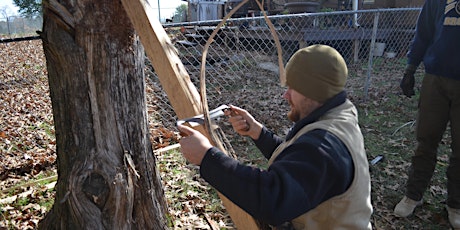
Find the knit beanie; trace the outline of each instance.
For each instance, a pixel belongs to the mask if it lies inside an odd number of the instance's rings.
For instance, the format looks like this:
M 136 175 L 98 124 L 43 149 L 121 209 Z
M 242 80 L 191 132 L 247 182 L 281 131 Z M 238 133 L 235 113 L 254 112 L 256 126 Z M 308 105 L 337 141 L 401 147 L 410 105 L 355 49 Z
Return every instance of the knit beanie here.
M 334 96 L 343 90 L 348 74 L 348 70 L 345 61 L 338 51 L 329 46 L 323 45 L 312 45 L 298 50 L 290 59 L 286 65 L 286 85 L 307 97 L 322 103 Z

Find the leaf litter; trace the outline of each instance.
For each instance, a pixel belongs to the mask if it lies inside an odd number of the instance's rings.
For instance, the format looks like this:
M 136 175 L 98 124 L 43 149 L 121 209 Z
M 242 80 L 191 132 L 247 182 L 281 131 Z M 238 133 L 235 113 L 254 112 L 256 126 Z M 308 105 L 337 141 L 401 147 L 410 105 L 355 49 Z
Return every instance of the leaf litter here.
M 0 229 L 34 229 L 52 205 L 55 192 L 52 186 L 56 179 L 56 155 L 51 105 L 47 80 L 46 64 L 40 40 L 0 44 L 0 184 L 1 190 L 0 201 Z M 389 60 L 383 60 L 382 65 L 390 68 L 374 75 L 367 96 L 362 92 L 367 73 L 355 64 L 348 67 L 357 74 L 350 76 L 347 85 L 348 96 L 357 106 L 369 161 L 380 155 L 386 156 L 383 160 L 370 167 L 372 186 L 372 199 L 374 210 L 372 221 L 375 229 L 445 229 L 449 227 L 445 210 L 445 171 L 448 161 L 450 138 L 447 133 L 441 144 L 440 160 L 431 184 L 425 196 L 426 203 L 408 218 L 397 218 L 392 213 L 395 204 L 402 198 L 411 156 L 415 147 L 414 127 L 406 124 L 415 120 L 418 99 L 401 96 L 398 88 L 403 66 L 397 65 Z M 197 167 L 187 164 L 178 150 L 155 152 L 158 161 L 157 168 L 161 174 L 172 222 L 172 229 L 230 229 L 234 227 L 216 193 L 199 175 Z M 288 108 L 282 97 L 283 88 L 248 73 L 247 79 L 256 80 L 258 86 L 252 88 L 242 87 L 239 93 L 227 94 L 223 92 L 221 96 L 227 101 L 249 110 L 257 119 L 282 135 L 286 134 L 291 124 L 285 120 L 285 112 Z M 267 163 L 259 157 L 250 141 L 237 135 L 230 130 L 229 125 L 223 122 L 224 128 L 241 161 L 249 164 L 262 165 Z M 155 149 L 161 148 L 177 144 L 178 136 L 176 130 L 163 127 L 155 121 L 150 119 L 151 140 Z M 156 98 L 147 95 L 149 116 L 157 109 L 152 105 Z M 152 92 L 154 87 L 147 81 L 147 93 Z M 254 75 L 264 75 L 263 71 L 255 71 Z M 416 82 L 420 86 L 420 77 Z

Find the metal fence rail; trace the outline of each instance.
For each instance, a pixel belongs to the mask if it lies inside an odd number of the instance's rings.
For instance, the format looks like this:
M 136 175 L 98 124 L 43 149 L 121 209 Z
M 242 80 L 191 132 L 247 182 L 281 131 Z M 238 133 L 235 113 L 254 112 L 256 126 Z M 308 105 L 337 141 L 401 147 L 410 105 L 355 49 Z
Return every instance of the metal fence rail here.
M 349 67 L 349 77 L 365 76 L 362 80 L 365 95 L 371 82 L 374 67 L 402 69 L 405 62 L 405 56 L 415 32 L 416 20 L 421 8 L 405 8 L 403 9 L 387 9 L 356 11 L 347 11 L 269 16 L 275 26 L 282 46 L 284 64 L 297 49 L 313 44 L 325 44 L 336 48 L 345 58 Z M 236 93 L 241 94 L 241 90 L 247 88 L 268 87 L 264 85 L 258 85 L 262 77 L 264 84 L 279 85 L 279 79 L 276 46 L 263 17 L 229 19 L 226 24 L 219 32 L 209 50 L 206 66 L 206 80 L 208 100 L 211 107 L 224 103 L 236 103 L 227 96 Z M 200 65 L 204 45 L 212 32 L 220 21 L 199 22 L 176 24 L 163 25 L 177 49 L 179 55 L 189 74 L 193 83 L 199 88 Z M 146 73 L 149 81 L 153 81 L 158 88 L 154 90 L 158 102 L 155 106 L 162 123 L 166 126 L 172 125 L 176 118 L 171 106 L 167 102 L 166 96 L 157 80 L 153 68 L 147 68 Z M 252 95 L 251 90 L 242 91 L 255 101 L 260 95 Z M 379 66 L 383 61 L 386 66 Z M 270 95 L 271 91 L 265 94 Z

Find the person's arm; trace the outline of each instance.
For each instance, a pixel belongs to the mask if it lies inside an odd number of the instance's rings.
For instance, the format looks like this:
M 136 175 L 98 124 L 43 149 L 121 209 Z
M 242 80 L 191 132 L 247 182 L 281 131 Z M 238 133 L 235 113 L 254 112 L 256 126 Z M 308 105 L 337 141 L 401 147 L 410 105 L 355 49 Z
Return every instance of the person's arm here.
M 353 163 L 347 149 L 338 138 L 324 131 L 317 131 L 322 132 L 319 138 L 309 135 L 287 148 L 278 156 L 276 161 L 266 170 L 244 165 L 220 152 L 217 148 L 211 148 L 204 157 L 200 169 L 201 176 L 210 184 L 228 198 L 255 218 L 275 226 L 291 220 L 300 215 L 314 208 L 323 201 L 346 191 L 353 179 Z
M 436 35 L 436 26 L 440 26 L 442 25 L 437 25 L 441 20 L 437 18 L 437 12 L 439 9 L 441 3 L 437 0 L 427 0 L 424 5 L 418 19 L 416 27 L 416 33 L 407 56 L 408 58 L 408 65 L 413 66 L 409 68 L 417 68 L 422 61 L 426 52 L 428 48 L 432 43 L 433 40 Z
M 253 140 L 256 146 L 267 159 L 271 159 L 270 158 L 275 150 L 283 141 L 283 139 L 279 137 L 265 127 L 264 126 L 257 140 Z
M 231 124 L 234 130 L 241 135 L 250 137 L 265 157 L 269 159 L 275 149 L 283 140 L 266 129 L 260 122 L 256 121 L 250 113 L 243 109 L 235 106 L 230 106 L 231 110 L 224 112 L 230 118 L 228 120 Z M 190 162 L 199 166 L 207 150 L 209 150 L 212 146 L 207 138 L 195 130 L 183 125 L 178 125 L 178 128 L 185 136 L 181 138 L 180 143 L 182 148 L 182 152 L 185 158 Z
M 436 13 L 440 4 L 439 1 L 428 0 L 426 1 L 418 18 L 416 29 L 416 33 L 413 41 L 412 41 L 410 49 L 407 55 L 408 58 L 406 68 L 405 66 L 403 77 L 400 83 L 400 87 L 402 90 L 404 95 L 408 97 L 415 95 L 414 87 L 415 85 L 415 79 L 414 75 L 418 67 L 422 61 L 429 47 L 433 42 L 433 40 L 437 33 L 436 30 L 436 26 L 443 26 L 438 24 L 441 20 L 436 18 L 438 14 Z
M 250 137 L 254 142 L 258 148 L 268 160 L 276 148 L 283 140 L 271 132 L 259 122 L 255 120 L 253 116 L 247 111 L 241 108 L 234 106 L 230 105 L 231 110 L 225 112 L 229 117 L 228 121 L 230 122 L 234 130 L 241 135 Z

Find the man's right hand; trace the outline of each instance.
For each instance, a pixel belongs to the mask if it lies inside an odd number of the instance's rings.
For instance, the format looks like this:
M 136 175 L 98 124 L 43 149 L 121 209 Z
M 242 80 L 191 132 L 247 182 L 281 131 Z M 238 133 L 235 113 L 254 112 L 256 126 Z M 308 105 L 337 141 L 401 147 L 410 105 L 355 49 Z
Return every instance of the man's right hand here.
M 414 87 L 415 83 L 415 79 L 414 75 L 416 70 L 416 67 L 411 65 L 408 65 L 405 70 L 403 78 L 400 83 L 400 86 L 403 92 L 403 94 L 410 98 L 411 97 L 414 95 L 415 95 Z
M 232 125 L 233 129 L 238 133 L 243 136 L 248 136 L 255 140 L 257 140 L 259 137 L 263 127 L 263 125 L 254 119 L 254 117 L 247 111 L 241 108 L 231 105 L 230 106 L 231 110 L 227 111 L 226 112 L 226 116 L 230 116 L 228 120 Z

